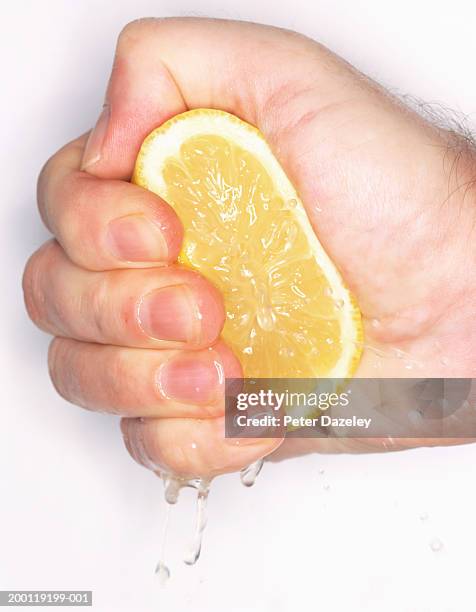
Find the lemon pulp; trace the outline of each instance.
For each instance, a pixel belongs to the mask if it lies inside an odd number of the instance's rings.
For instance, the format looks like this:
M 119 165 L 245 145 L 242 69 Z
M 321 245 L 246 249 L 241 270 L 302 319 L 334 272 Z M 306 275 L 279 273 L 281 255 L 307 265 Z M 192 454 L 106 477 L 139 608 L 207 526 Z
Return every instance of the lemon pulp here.
M 185 228 L 183 247 L 179 260 L 201 273 L 213 283 L 223 295 L 227 317 L 222 336 L 240 360 L 245 376 L 270 378 L 289 377 L 347 377 L 352 374 L 359 360 L 362 335 L 359 310 L 336 269 L 322 248 L 313 231 L 301 201 L 259 131 L 232 115 L 220 111 L 200 109 L 178 115 L 155 130 L 144 141 L 136 163 L 133 182 L 157 193 L 175 209 Z

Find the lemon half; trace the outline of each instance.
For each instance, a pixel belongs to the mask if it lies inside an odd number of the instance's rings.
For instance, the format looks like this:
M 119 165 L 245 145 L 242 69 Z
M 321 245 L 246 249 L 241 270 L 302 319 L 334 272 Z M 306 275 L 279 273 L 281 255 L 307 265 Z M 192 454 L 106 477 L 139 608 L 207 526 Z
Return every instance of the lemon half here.
M 136 163 L 132 181 L 160 196 L 174 208 L 186 229 L 179 261 L 197 270 L 213 283 L 223 295 L 227 316 L 222 336 L 241 361 L 245 376 L 266 378 L 351 377 L 359 361 L 362 341 L 362 329 L 360 311 L 337 270 L 323 249 L 312 228 L 302 202 L 262 135 L 256 128 L 228 113 L 209 109 L 196 109 L 176 116 L 153 131 L 142 144 Z

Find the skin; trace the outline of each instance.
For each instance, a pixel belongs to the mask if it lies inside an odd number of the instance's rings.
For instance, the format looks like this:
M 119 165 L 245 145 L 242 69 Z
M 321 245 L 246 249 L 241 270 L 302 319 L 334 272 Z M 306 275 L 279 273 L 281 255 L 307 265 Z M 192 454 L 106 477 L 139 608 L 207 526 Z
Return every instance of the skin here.
M 355 295 L 363 313 L 366 345 L 358 376 L 474 377 L 476 373 L 476 260 L 474 179 L 475 156 L 470 144 L 453 132 L 432 125 L 318 43 L 293 32 L 247 23 L 198 19 L 148 19 L 129 23 L 119 37 L 104 110 L 93 132 L 69 143 L 48 161 L 39 176 L 38 199 L 41 216 L 55 237 L 31 256 L 24 274 L 25 301 L 30 318 L 42 329 L 55 336 L 49 354 L 50 375 L 61 396 L 86 408 L 122 415 L 122 430 L 127 448 L 136 461 L 156 471 L 171 470 L 182 475 L 212 475 L 236 470 L 265 454 L 277 459 L 311 451 L 338 452 L 397 449 L 426 444 L 465 442 L 463 438 L 439 440 L 381 440 L 325 439 L 282 441 L 278 439 L 226 440 L 223 431 L 223 376 L 240 376 L 239 362 L 219 338 L 225 315 L 220 295 L 204 278 L 175 264 L 183 229 L 171 208 L 157 196 L 128 183 L 140 145 L 147 133 L 174 115 L 191 108 L 210 107 L 231 112 L 259 127 L 303 200 L 317 236 Z M 404 352 L 405 359 L 395 358 L 396 350 Z

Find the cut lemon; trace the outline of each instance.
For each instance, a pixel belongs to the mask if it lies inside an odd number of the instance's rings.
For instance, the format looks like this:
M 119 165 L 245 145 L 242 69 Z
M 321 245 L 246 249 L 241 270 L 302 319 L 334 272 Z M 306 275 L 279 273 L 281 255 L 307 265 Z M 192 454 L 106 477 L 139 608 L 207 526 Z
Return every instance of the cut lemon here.
M 360 358 L 362 335 L 360 312 L 335 267 L 319 243 L 298 195 L 260 132 L 254 127 L 226 112 L 208 109 L 197 109 L 175 116 L 150 134 L 143 143 L 136 162 L 133 182 L 159 195 L 175 209 L 185 228 L 184 242 L 179 261 L 199 271 L 217 287 L 223 295 L 227 316 L 222 336 L 241 361 L 245 376 L 267 378 L 348 377 L 352 375 Z

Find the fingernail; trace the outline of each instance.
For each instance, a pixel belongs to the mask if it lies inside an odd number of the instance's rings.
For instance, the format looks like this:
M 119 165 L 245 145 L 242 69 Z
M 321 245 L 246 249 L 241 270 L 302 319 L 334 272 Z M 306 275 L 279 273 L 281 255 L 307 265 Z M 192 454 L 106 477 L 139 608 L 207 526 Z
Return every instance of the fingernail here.
M 138 316 L 139 324 L 144 332 L 151 338 L 170 341 L 187 342 L 198 340 L 200 333 L 200 323 L 201 315 L 192 293 L 189 288 L 184 285 L 176 285 L 160 288 L 146 295 L 142 300 L 139 307 Z
M 184 355 L 174 358 L 164 364 L 159 370 L 157 377 L 157 384 L 162 394 L 169 399 L 185 403 L 200 404 L 210 403 L 217 398 L 218 391 L 222 387 L 224 379 L 222 366 L 211 351 L 209 355 L 192 356 Z
M 117 259 L 130 262 L 146 262 L 167 259 L 168 249 L 166 241 L 159 225 L 144 215 L 137 214 L 132 214 L 114 220 L 109 223 L 106 239 L 111 253 Z
M 105 104 L 95 126 L 90 133 L 83 155 L 81 169 L 84 170 L 96 163 L 101 159 L 101 154 L 104 141 L 107 130 L 110 117 L 110 104 Z

